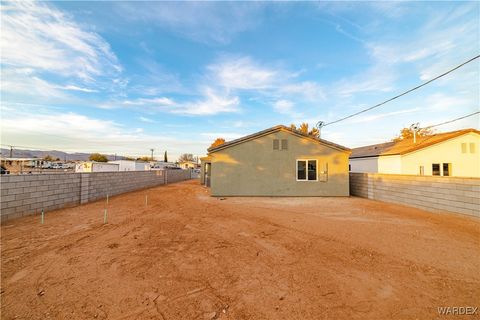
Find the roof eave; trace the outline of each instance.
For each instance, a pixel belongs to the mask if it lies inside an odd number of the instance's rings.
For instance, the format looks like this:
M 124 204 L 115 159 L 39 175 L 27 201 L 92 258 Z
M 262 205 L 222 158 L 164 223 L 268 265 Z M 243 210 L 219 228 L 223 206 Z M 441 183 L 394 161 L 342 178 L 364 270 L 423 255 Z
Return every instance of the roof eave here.
M 282 125 L 279 125 L 274 127 L 264 130 L 258 132 L 241 138 L 230 141 L 216 147 L 207 149 L 208 153 L 213 153 L 233 146 L 250 140 L 270 134 L 274 132 L 280 131 L 284 131 L 297 136 L 303 138 L 309 139 L 315 142 L 324 144 L 339 151 L 351 153 L 351 149 L 322 139 L 318 139 L 310 136 L 305 135 L 290 129 Z

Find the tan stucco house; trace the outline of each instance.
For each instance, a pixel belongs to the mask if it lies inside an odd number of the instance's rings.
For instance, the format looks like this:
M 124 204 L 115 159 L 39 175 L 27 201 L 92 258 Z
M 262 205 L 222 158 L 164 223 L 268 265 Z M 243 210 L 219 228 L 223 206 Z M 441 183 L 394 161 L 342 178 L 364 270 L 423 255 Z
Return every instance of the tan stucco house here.
M 350 149 L 325 140 L 302 134 L 283 125 L 279 125 L 223 144 L 209 149 L 207 157 L 201 158 L 201 183 L 211 187 L 211 196 L 349 196 L 349 184 L 348 161 L 350 153 Z
M 414 139 L 407 139 L 396 142 L 390 142 L 366 146 L 352 149 L 350 157 L 350 172 L 360 172 L 394 174 L 400 174 L 469 177 L 480 177 L 480 156 L 479 152 L 480 142 L 480 131 L 475 129 L 465 129 L 456 131 L 441 133 Z

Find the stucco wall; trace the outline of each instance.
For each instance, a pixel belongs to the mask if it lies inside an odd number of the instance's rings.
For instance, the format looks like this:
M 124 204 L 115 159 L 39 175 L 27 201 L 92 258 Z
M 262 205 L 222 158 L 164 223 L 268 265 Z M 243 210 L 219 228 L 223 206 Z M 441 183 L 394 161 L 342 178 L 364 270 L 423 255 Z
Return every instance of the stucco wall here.
M 349 161 L 351 168 L 350 172 L 378 172 L 378 157 L 371 157 L 369 158 L 350 159 Z
M 354 173 L 350 173 L 350 189 L 351 195 L 377 200 L 402 204 L 434 212 L 441 212 L 446 211 L 475 216 L 480 217 L 480 178 L 463 178 L 404 175 L 382 174 Z
M 192 173 L 188 170 L 154 170 L 156 171 L 79 173 L 40 174 L 18 175 L 2 175 L 0 180 L 1 194 L 0 200 L 2 221 L 26 215 L 38 213 L 43 209 L 49 211 L 69 206 L 73 206 L 106 197 L 107 194 L 114 195 L 136 190 L 190 179 Z
M 339 151 L 328 146 L 281 131 L 279 131 L 210 154 L 212 164 L 211 169 L 211 195 L 216 196 L 349 196 L 348 160 L 349 152 Z M 328 180 L 324 182 L 320 181 L 296 181 L 296 159 L 318 159 L 318 165 L 317 172 L 321 171 L 324 166 L 328 163 Z M 288 139 L 288 150 L 273 150 L 273 139 Z
M 391 156 L 383 156 L 379 157 L 378 167 L 378 171 L 376 172 L 383 173 L 398 174 L 402 174 L 402 157 L 399 155 L 393 155 Z

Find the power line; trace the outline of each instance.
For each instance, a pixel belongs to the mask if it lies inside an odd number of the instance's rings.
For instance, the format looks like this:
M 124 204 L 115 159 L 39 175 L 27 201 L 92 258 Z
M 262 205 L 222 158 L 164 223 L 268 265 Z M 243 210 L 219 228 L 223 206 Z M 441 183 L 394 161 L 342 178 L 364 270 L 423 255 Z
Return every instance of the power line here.
M 464 119 L 477 114 L 480 114 L 480 111 L 477 111 L 472 113 L 455 119 L 447 121 L 437 124 L 425 127 L 423 129 L 436 127 L 439 126 L 450 123 L 463 119 Z
M 379 107 L 391 101 L 399 98 L 426 85 L 438 79 L 447 75 L 452 72 L 473 61 L 479 58 L 480 54 L 474 57 L 451 69 L 439 75 L 434 78 L 427 81 L 415 87 L 395 96 L 389 99 L 377 104 L 373 106 L 347 116 L 331 122 L 324 124 L 323 127 L 329 125 L 334 124 L 339 122 L 353 117 L 371 110 Z

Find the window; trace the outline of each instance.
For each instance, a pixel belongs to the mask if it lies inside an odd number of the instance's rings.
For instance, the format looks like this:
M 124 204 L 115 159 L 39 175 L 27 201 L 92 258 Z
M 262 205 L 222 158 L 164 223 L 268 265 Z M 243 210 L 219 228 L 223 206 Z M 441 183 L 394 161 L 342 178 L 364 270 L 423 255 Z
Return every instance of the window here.
M 423 176 L 424 174 L 424 166 L 420 166 L 419 169 L 419 174 Z
M 451 163 L 443 163 L 443 176 L 450 176 L 451 174 Z
M 349 171 L 351 171 L 351 165 L 349 163 Z
M 432 164 L 432 175 L 436 176 L 440 176 L 440 164 Z
M 470 143 L 470 153 L 475 153 L 475 147 L 476 147 L 475 143 Z
M 467 151 L 467 144 L 465 143 L 461 143 L 461 151 L 462 153 L 466 153 Z
M 288 140 L 286 139 L 282 139 L 281 142 L 281 150 L 287 150 L 288 148 Z
M 297 181 L 317 181 L 317 160 L 297 160 Z
M 274 139 L 273 142 L 273 150 L 279 150 L 279 141 L 278 139 Z

